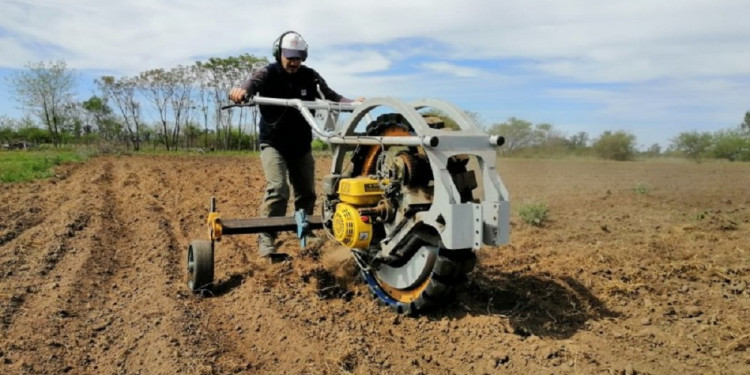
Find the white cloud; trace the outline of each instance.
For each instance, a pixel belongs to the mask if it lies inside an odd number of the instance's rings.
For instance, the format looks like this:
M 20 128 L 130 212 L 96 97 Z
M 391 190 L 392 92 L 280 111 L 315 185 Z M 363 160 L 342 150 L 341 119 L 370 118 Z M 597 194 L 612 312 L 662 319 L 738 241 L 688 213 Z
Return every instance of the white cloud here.
M 31 57 L 42 59 L 54 54 L 81 69 L 105 67 L 130 71 L 192 61 L 196 56 L 219 55 L 245 50 L 268 56 L 272 41 L 285 29 L 296 29 L 306 37 L 313 51 L 326 51 L 344 46 L 387 46 L 391 41 L 404 38 L 419 38 L 441 42 L 445 49 L 426 51 L 437 59 L 490 59 L 513 58 L 538 60 L 537 67 L 548 73 L 581 78 L 583 72 L 594 72 L 597 80 L 648 79 L 677 71 L 683 74 L 703 74 L 721 70 L 750 74 L 750 64 L 741 63 L 750 39 L 750 23 L 744 21 L 750 7 L 748 1 L 728 0 L 716 2 L 678 0 L 611 2 L 587 0 L 490 2 L 475 0 L 441 2 L 439 6 L 427 1 L 384 1 L 356 4 L 340 1 L 243 1 L 154 1 L 143 0 L 102 2 L 90 0 L 61 1 L 43 0 L 28 1 L 10 0 L 4 5 L 0 25 L 5 35 L 4 47 L 27 52 L 1 55 L 0 66 L 20 67 Z
M 439 74 L 445 74 L 452 75 L 458 77 L 478 77 L 482 72 L 478 69 L 462 66 L 456 64 L 452 64 L 447 62 L 427 62 L 420 65 L 427 70 L 432 71 Z
M 750 69 L 750 22 L 745 21 L 750 10 L 748 0 L 635 0 L 624 2 L 606 2 L 595 0 L 529 0 L 488 1 L 480 0 L 426 1 L 381 0 L 376 2 L 279 0 L 275 1 L 133 0 L 129 1 L 59 0 L 4 0 L 0 20 L 0 68 L 19 68 L 32 61 L 63 59 L 76 70 L 131 74 L 157 67 L 170 67 L 213 56 L 228 56 L 244 53 L 270 57 L 271 43 L 283 30 L 297 29 L 311 45 L 309 64 L 321 72 L 333 87 L 348 96 L 442 97 L 475 111 L 491 122 L 514 116 L 529 116 L 529 120 L 607 128 L 608 124 L 594 125 L 610 116 L 632 121 L 676 123 L 682 116 L 673 109 L 699 106 L 704 112 L 692 115 L 696 127 L 723 126 L 734 115 L 741 116 L 748 108 Z M 672 134 L 681 130 L 677 124 Z
M 33 52 L 19 44 L 15 39 L 4 36 L 0 36 L 0 51 L 2 51 L 2 55 L 9 56 L 15 59 L 22 61 L 29 61 L 36 57 Z
M 334 71 L 342 75 L 355 75 L 365 73 L 385 72 L 392 64 L 390 59 L 375 51 L 361 50 L 363 51 L 345 50 L 334 53 L 321 55 L 314 57 L 316 69 L 320 68 L 326 70 Z

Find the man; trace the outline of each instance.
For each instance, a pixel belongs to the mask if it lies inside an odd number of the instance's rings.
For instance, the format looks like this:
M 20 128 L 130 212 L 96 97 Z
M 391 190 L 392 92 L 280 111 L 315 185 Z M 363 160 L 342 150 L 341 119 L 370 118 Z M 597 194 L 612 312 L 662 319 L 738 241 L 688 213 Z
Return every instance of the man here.
M 262 164 L 267 185 L 260 215 L 264 217 L 285 216 L 290 193 L 288 179 L 294 191 L 294 210 L 305 209 L 307 214 L 312 214 L 316 198 L 314 172 L 314 161 L 311 150 L 312 130 L 299 111 L 293 108 L 276 106 L 260 106 L 259 138 Z M 290 99 L 314 100 L 321 92 L 326 99 L 337 102 L 353 102 L 331 89 L 316 71 L 301 64 L 307 59 L 308 47 L 302 36 L 293 31 L 288 31 L 275 40 L 273 47 L 273 55 L 276 61 L 256 71 L 252 75 L 242 86 L 230 89 L 229 98 L 238 103 L 257 95 L 268 97 Z M 261 233 L 258 239 L 260 256 L 276 259 L 275 250 L 275 233 Z M 284 254 L 277 254 L 285 259 Z

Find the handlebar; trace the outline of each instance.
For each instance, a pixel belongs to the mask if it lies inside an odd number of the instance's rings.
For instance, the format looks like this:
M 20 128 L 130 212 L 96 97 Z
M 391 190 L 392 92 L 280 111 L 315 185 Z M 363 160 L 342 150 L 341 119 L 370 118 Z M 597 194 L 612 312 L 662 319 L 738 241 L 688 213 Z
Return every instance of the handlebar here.
M 318 110 L 344 112 L 352 112 L 362 103 L 358 102 L 343 103 L 324 100 L 310 101 L 306 101 L 299 99 L 285 99 L 256 96 L 241 103 L 227 105 L 220 108 L 223 110 L 236 107 L 251 107 L 257 105 L 266 105 L 292 107 L 297 109 L 315 132 L 324 137 L 329 137 L 334 134 L 325 130 L 318 123 L 310 110 Z
M 343 103 L 324 100 L 310 101 L 306 101 L 299 99 L 285 99 L 265 97 L 256 96 L 240 103 L 232 104 L 220 107 L 222 110 L 237 107 L 251 107 L 257 105 L 268 105 L 294 107 L 298 109 L 305 108 L 315 110 L 330 110 L 342 112 L 352 112 L 361 103 L 359 102 Z

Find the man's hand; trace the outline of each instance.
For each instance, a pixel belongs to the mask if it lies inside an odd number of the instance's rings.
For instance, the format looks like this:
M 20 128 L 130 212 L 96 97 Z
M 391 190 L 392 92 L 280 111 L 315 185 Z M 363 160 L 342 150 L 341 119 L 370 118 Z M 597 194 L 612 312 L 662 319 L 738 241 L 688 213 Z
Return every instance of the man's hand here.
M 229 99 L 234 102 L 239 104 L 245 100 L 245 96 L 247 95 L 247 91 L 244 89 L 235 87 L 230 90 L 229 95 Z

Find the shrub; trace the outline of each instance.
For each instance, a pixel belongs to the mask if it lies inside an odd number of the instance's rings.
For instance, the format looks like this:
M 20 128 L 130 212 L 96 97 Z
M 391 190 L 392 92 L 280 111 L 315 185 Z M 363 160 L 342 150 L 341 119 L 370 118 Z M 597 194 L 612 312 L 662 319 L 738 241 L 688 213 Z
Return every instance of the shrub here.
M 548 207 L 546 203 L 542 202 L 527 202 L 522 205 L 519 209 L 519 215 L 523 221 L 528 224 L 536 226 L 541 227 L 547 219 L 548 215 Z
M 594 152 L 600 157 L 605 159 L 621 161 L 632 160 L 636 152 L 635 148 L 636 138 L 634 135 L 622 131 L 618 131 L 614 133 L 610 131 L 605 131 L 595 142 L 593 145 Z
M 634 189 L 635 193 L 639 195 L 643 195 L 648 194 L 649 190 L 649 186 L 646 184 L 641 182 L 636 185 Z
M 730 161 L 750 161 L 750 137 L 740 129 L 735 129 L 731 130 L 723 130 L 715 132 L 713 136 L 713 142 L 712 153 L 715 158 L 726 159 Z
M 705 132 L 701 133 L 693 131 L 694 132 L 686 132 L 680 133 L 677 137 L 672 140 L 672 146 L 674 150 L 681 152 L 688 158 L 698 162 L 702 161 L 703 157 L 707 156 L 713 142 L 713 137 L 711 133 Z

